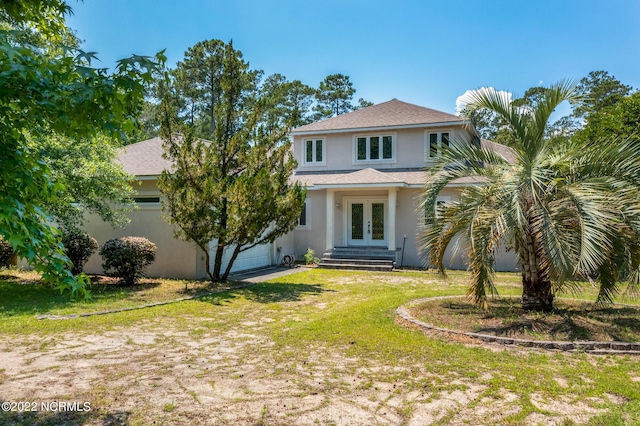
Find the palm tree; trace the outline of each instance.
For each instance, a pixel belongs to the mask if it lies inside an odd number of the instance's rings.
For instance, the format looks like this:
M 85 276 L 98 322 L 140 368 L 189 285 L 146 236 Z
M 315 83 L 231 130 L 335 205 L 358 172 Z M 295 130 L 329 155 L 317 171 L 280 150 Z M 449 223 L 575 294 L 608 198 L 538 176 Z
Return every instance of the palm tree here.
M 512 150 L 516 160 L 511 162 L 485 145 L 470 141 L 458 140 L 445 150 L 429 172 L 420 207 L 432 216 L 418 237 L 425 261 L 444 273 L 443 258 L 445 250 L 453 241 L 465 251 L 472 274 L 468 294 L 479 305 L 487 309 L 487 294 L 497 295 L 494 283 L 494 262 L 496 249 L 501 245 L 514 249 L 522 277 L 522 307 L 526 310 L 553 310 L 554 293 L 575 289 L 577 280 L 594 280 L 599 286 L 598 302 L 610 302 L 622 288 L 620 281 L 627 279 L 627 294 L 637 296 L 640 279 L 640 144 L 625 140 L 581 142 L 565 138 L 544 137 L 550 115 L 562 101 L 575 99 L 574 87 L 568 82 L 562 82 L 545 89 L 536 104 L 530 107 L 514 106 L 505 93 L 490 89 L 480 89 L 473 94 L 468 105 L 469 111 L 485 108 L 496 113 L 507 123 L 513 135 Z M 476 183 L 464 187 L 457 202 L 437 207 L 436 199 L 445 186 L 461 178 Z

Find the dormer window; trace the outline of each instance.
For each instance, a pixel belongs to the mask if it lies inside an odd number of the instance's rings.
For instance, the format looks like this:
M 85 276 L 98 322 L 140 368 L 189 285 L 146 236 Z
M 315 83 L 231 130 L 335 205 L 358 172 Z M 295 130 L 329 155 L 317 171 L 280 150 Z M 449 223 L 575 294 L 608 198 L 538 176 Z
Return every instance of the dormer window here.
M 425 154 L 426 158 L 436 158 L 442 151 L 443 147 L 449 147 L 450 141 L 450 132 L 436 132 L 428 133 L 427 136 L 425 146 Z
M 355 139 L 355 158 L 356 162 L 374 162 L 372 161 L 390 162 L 395 159 L 395 152 L 394 135 L 376 135 L 374 136 L 357 136 Z
M 303 139 L 304 153 L 304 164 L 309 165 L 325 165 L 326 149 L 326 144 L 324 139 L 318 138 L 312 139 Z

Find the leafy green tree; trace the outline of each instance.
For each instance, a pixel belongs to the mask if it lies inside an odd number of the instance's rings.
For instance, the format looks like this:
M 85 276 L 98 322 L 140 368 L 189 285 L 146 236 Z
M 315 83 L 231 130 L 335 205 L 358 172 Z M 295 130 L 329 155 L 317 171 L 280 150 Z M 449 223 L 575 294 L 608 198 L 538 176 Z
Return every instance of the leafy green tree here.
M 481 138 L 489 140 L 509 146 L 510 146 L 514 138 L 512 131 L 504 120 L 499 115 L 492 111 L 484 108 L 480 108 L 472 110 L 466 108 L 461 111 L 461 115 L 471 122 Z
M 590 115 L 586 126 L 575 134 L 575 138 L 588 143 L 598 143 L 602 140 L 615 138 L 623 140 L 630 139 L 640 143 L 640 92 L 636 92 L 617 101 L 615 105 L 605 108 Z
M 46 212 L 46 206 L 55 204 L 64 188 L 62 184 L 54 181 L 50 167 L 40 158 L 39 148 L 34 142 L 52 133 L 72 138 L 90 138 L 101 133 L 118 137 L 135 125 L 131 119 L 138 114 L 145 80 L 151 80 L 151 70 L 157 65 L 151 58 L 136 56 L 119 61 L 115 71 L 110 74 L 106 70 L 90 67 L 94 55 L 77 49 L 63 16 L 71 10 L 63 0 L 27 0 L 19 2 L 3 2 L 0 6 L 0 125 L 0 206 L 0 232 L 11 244 L 18 254 L 42 272 L 45 280 L 55 283 L 61 290 L 68 289 L 74 294 L 86 294 L 85 280 L 74 277 L 67 269 L 69 262 L 64 253 L 59 233 Z M 70 46 L 65 45 L 65 41 L 72 41 Z
M 218 101 L 221 93 L 220 82 L 220 72 L 225 43 L 219 40 L 206 40 L 198 43 L 186 51 L 184 60 L 177 63 L 176 69 L 172 71 L 175 90 L 180 94 L 178 98 L 182 101 L 180 105 L 181 109 L 180 113 L 191 126 L 195 126 L 198 120 L 203 120 L 206 131 L 213 132 L 215 128 L 214 106 Z
M 580 120 L 587 120 L 590 115 L 602 110 L 602 109 L 614 106 L 632 91 L 632 87 L 624 84 L 606 71 L 591 71 L 587 77 L 582 78 L 576 87 L 577 97 L 571 102 L 573 106 L 573 116 Z
M 136 117 L 137 125 L 133 130 L 126 132 L 126 138 L 121 142 L 126 145 L 150 139 L 159 136 L 160 130 L 159 109 L 160 111 L 159 99 L 153 96 L 148 95 L 144 102 L 141 110 L 138 116 Z
M 354 107 L 351 102 L 352 98 L 356 91 L 353 87 L 353 85 L 348 76 L 341 74 L 333 74 L 326 77 L 320 84 L 316 94 L 317 104 L 314 109 L 316 113 L 313 119 L 318 120 L 328 118 L 348 112 L 353 111 Z
M 123 225 L 128 221 L 123 212 L 130 211 L 134 207 L 131 183 L 132 177 L 125 172 L 121 164 L 116 161 L 120 142 L 104 135 L 82 138 L 71 138 L 54 134 L 50 134 L 32 142 L 38 153 L 38 157 L 49 167 L 51 180 L 59 186 L 57 196 L 43 203 L 44 210 L 55 219 L 56 223 L 68 230 L 78 230 L 84 222 L 85 212 L 99 214 L 101 219 L 115 226 Z
M 223 41 L 214 39 L 199 42 L 187 50 L 183 61 L 178 62 L 176 69 L 171 72 L 173 79 L 173 88 L 177 93 L 176 99 L 180 110 L 180 114 L 196 133 L 197 137 L 204 137 L 215 132 L 216 124 L 215 106 L 219 103 L 224 89 L 221 86 L 223 64 L 226 46 Z M 250 71 L 241 76 L 249 86 L 257 87 L 263 71 Z
M 267 124 L 267 128 L 280 127 L 290 122 L 293 123 L 293 127 L 297 127 L 311 122 L 311 108 L 314 102 L 315 90 L 309 86 L 305 85 L 299 80 L 289 81 L 282 74 L 273 74 L 265 79 L 261 88 L 261 94 L 269 103 L 266 120 Z
M 516 164 L 511 164 L 494 151 L 458 140 L 445 150 L 429 172 L 422 205 L 431 218 L 430 223 L 419 236 L 426 259 L 443 273 L 443 258 L 446 247 L 458 236 L 468 256 L 472 277 L 468 293 L 480 305 L 487 307 L 487 293 L 496 294 L 493 278 L 495 251 L 502 244 L 513 247 L 521 273 L 523 290 L 522 308 L 547 311 L 553 309 L 554 295 L 559 291 L 572 288 L 575 280 L 596 277 L 599 287 L 598 302 L 610 301 L 620 288 L 622 279 L 628 279 L 627 294 L 637 294 L 640 280 L 640 212 L 637 207 L 640 191 L 640 145 L 631 140 L 604 139 L 592 144 L 570 138 L 555 140 L 544 137 L 549 117 L 561 102 L 575 99 L 575 91 L 569 83 L 560 83 L 544 90 L 533 109 L 524 109 L 515 105 L 502 93 L 487 89 L 476 91 L 468 105 L 470 112 L 482 107 L 493 111 L 508 123 L 515 136 L 515 141 L 511 146 L 516 156 Z M 477 179 L 480 184 L 466 187 L 460 192 L 460 201 L 436 210 L 437 196 L 447 184 L 464 177 Z
M 374 103 L 364 99 L 365 98 L 359 98 L 358 101 L 358 105 L 353 109 L 360 109 L 368 107 L 374 105 Z
M 251 70 L 231 42 L 225 45 L 220 64 L 218 101 L 213 105 L 215 127 L 208 141 L 195 138 L 193 128 L 178 121 L 171 106 L 177 104 L 169 99 L 162 100 L 163 116 L 162 136 L 166 146 L 166 156 L 176 165 L 173 173 L 163 172 L 158 182 L 163 196 L 163 208 L 170 222 L 175 225 L 175 235 L 186 241 L 192 241 L 204 252 L 207 272 L 212 282 L 226 280 L 235 260 L 240 253 L 260 244 L 270 242 L 293 229 L 296 224 L 304 201 L 305 191 L 299 184 L 289 185 L 289 179 L 297 165 L 292 156 L 288 135 L 293 120 L 285 126 L 267 125 L 266 115 L 273 100 L 258 95 L 254 82 L 256 73 Z M 233 251 L 227 267 L 223 269 L 222 262 L 225 249 Z M 210 257 L 210 244 L 215 244 L 213 267 Z

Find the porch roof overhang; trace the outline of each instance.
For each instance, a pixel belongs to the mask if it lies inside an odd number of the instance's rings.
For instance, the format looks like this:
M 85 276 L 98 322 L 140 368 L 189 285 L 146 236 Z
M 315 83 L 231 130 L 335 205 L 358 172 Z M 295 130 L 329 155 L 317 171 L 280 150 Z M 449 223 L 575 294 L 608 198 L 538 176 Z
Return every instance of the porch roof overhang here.
M 393 188 L 420 187 L 424 185 L 425 177 L 424 169 L 388 169 L 378 170 L 371 168 L 366 169 L 325 172 L 298 172 L 291 179 L 307 186 L 310 190 L 321 189 L 356 188 Z
M 312 189 L 318 189 L 316 190 L 327 189 L 362 189 L 393 188 L 398 188 L 409 187 L 409 185 L 403 182 L 394 182 L 390 183 L 330 183 L 320 184 L 314 185 Z

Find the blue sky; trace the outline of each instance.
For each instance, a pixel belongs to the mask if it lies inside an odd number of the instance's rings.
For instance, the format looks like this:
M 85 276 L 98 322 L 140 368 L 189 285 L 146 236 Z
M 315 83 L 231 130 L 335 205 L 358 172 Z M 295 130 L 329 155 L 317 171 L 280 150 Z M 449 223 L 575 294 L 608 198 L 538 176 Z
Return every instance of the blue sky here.
M 594 70 L 605 70 L 627 84 L 640 88 L 640 2 L 636 0 L 538 0 L 534 1 L 514 0 L 367 1 L 301 0 L 191 0 L 173 1 L 151 0 L 85 0 L 81 3 L 69 2 L 75 12 L 67 21 L 84 42 L 83 49 L 98 52 L 99 66 L 112 67 L 116 60 L 134 54 L 151 55 L 165 47 L 170 67 L 182 59 L 185 50 L 199 41 L 209 39 L 232 40 L 254 69 L 263 69 L 266 75 L 279 73 L 315 87 L 330 73 L 348 74 L 356 89 L 355 99 L 362 97 L 377 104 L 395 98 L 448 112 L 455 113 L 457 98 L 467 90 L 490 86 L 520 95 L 528 88 L 540 84 L 547 85 L 564 78 L 579 79 Z

